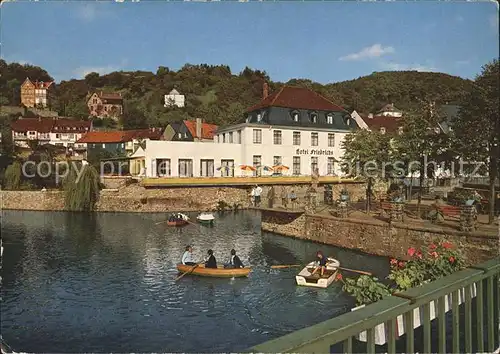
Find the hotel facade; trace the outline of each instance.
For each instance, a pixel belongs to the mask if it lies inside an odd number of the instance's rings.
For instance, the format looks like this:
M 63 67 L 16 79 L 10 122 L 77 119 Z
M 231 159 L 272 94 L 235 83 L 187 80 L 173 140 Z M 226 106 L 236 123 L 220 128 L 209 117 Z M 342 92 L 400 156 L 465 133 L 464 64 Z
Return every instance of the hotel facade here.
M 347 134 L 358 127 L 356 122 L 347 111 L 309 89 L 285 86 L 273 94 L 267 95 L 267 85 L 264 85 L 262 101 L 247 110 L 244 122 L 235 125 L 219 128 L 213 138 L 213 142 L 147 141 L 145 149 L 136 152 L 131 158 L 144 158 L 145 177 L 233 177 L 255 175 L 270 175 L 278 173 L 285 175 L 311 175 L 314 170 L 321 176 L 341 175 L 339 163 L 343 154 L 342 142 Z M 277 171 L 270 168 L 277 165 L 287 166 Z M 250 169 L 242 166 L 253 166 Z

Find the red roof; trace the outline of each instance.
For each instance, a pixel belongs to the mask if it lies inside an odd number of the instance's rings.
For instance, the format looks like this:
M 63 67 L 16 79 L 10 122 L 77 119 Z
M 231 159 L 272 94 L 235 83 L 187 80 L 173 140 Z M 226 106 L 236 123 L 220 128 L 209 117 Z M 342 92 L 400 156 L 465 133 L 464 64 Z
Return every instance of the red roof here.
M 102 91 L 100 91 L 99 93 L 98 91 L 98 95 L 101 99 L 116 100 L 122 100 L 122 97 L 120 93 L 106 93 Z
M 214 135 L 218 128 L 218 126 L 213 124 L 203 123 L 202 122 L 201 137 L 197 136 L 196 131 L 196 121 L 194 121 L 184 120 L 183 122 L 188 129 L 193 138 L 204 139 L 213 139 Z
M 126 142 L 131 140 L 129 134 L 125 131 L 91 131 L 86 134 L 80 139 L 76 143 L 115 143 Z
M 128 142 L 134 139 L 149 139 L 156 140 L 161 138 L 162 132 L 162 128 L 151 128 L 149 129 L 132 130 L 116 131 L 95 131 L 89 132 L 76 142 L 81 143 L 113 143 Z
M 54 121 L 52 118 L 42 118 L 21 118 L 11 123 L 11 129 L 15 132 L 19 132 L 36 131 L 40 133 L 49 133 L 53 127 Z
M 53 83 L 54 85 L 54 81 L 45 82 L 41 81 L 31 81 L 28 76 L 25 80 L 26 81 L 22 84 L 24 85 L 24 83 L 29 82 L 34 85 L 35 89 L 41 89 L 45 88 L 45 89 L 49 88 Z
M 368 116 L 364 115 L 360 115 L 369 128 L 369 129 L 373 131 L 377 131 L 384 127 L 388 133 L 393 133 L 397 132 L 399 127 L 403 126 L 402 118 L 398 118 L 389 116 L 373 116 L 373 118 L 369 118 Z
M 258 109 L 270 107 L 281 107 L 297 109 L 322 110 L 323 111 L 345 111 L 341 106 L 336 105 L 321 95 L 309 89 L 305 88 L 284 86 L 278 91 L 270 95 L 259 103 L 247 109 L 247 113 Z

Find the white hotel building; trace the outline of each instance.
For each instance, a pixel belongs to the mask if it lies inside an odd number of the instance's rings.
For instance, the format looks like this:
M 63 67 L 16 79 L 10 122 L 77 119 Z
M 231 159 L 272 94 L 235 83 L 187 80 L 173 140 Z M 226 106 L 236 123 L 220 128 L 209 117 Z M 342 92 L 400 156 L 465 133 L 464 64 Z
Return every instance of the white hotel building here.
M 131 158 L 143 158 L 147 177 L 217 177 L 259 175 L 271 175 L 274 171 L 264 168 L 282 164 L 290 169 L 281 172 L 285 175 L 310 175 L 316 168 L 320 175 L 340 175 L 340 167 L 338 163 L 343 155 L 342 142 L 346 134 L 358 127 L 347 111 L 318 94 L 308 89 L 292 87 L 284 87 L 273 94 L 267 96 L 267 85 L 264 85 L 264 96 L 261 102 L 248 109 L 243 123 L 217 129 L 213 143 L 201 142 L 147 141 L 145 150 L 137 151 Z M 241 165 L 250 165 L 255 167 L 257 171 L 247 171 L 240 169 Z

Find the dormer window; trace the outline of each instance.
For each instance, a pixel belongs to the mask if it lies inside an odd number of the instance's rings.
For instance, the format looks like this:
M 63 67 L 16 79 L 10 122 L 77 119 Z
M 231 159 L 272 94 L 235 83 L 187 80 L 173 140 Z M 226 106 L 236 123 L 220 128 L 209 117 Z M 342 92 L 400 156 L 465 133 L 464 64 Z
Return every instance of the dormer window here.
M 263 114 L 259 113 L 257 115 L 257 121 L 260 122 L 262 121 L 262 115 Z
M 299 122 L 300 120 L 299 112 L 297 111 L 293 111 L 291 114 L 292 118 L 294 122 Z
M 344 117 L 344 121 L 347 126 L 350 126 L 351 124 L 351 118 L 347 116 L 348 117 Z
M 333 124 L 333 114 L 329 113 L 326 118 L 327 118 L 327 124 Z
M 310 114 L 310 118 L 312 123 L 317 123 L 318 116 L 316 112 L 311 112 Z
M 386 132 L 386 128 L 385 127 L 381 127 L 380 129 L 380 133 L 383 134 L 387 133 Z

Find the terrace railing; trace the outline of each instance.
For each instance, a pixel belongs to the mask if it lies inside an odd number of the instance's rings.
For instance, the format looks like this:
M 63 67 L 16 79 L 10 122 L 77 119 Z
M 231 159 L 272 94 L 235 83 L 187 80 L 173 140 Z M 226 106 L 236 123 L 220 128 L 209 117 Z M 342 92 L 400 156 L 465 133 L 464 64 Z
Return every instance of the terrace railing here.
M 249 349 L 248 352 L 269 353 L 293 352 L 298 353 L 329 353 L 333 352 L 354 353 L 373 353 L 377 352 L 392 353 L 400 352 L 411 353 L 419 352 L 428 353 L 435 352 L 450 353 L 494 352 L 500 345 L 500 329 L 499 325 L 500 293 L 499 285 L 500 257 L 475 266 L 473 266 L 432 282 L 386 298 L 365 307 L 269 341 Z M 376 345 L 376 332 L 380 325 L 387 329 L 383 347 Z M 404 319 L 404 335 L 398 338 L 398 317 Z M 414 319 L 416 312 L 419 317 L 417 328 Z M 436 321 L 431 320 L 435 315 Z

